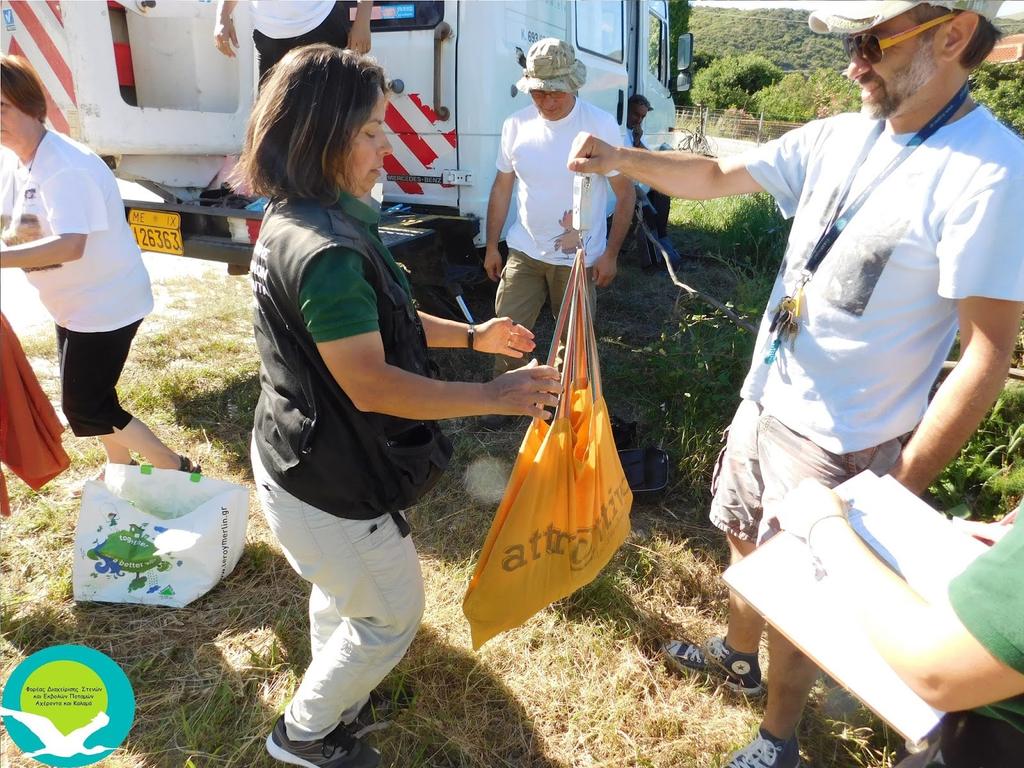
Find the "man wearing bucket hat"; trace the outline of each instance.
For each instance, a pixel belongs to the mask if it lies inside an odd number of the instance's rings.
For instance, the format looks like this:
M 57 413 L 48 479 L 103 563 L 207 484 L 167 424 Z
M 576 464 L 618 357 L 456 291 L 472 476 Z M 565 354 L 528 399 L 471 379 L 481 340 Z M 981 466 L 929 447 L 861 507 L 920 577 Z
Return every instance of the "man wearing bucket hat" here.
M 752 363 L 713 483 L 711 521 L 725 532 L 735 562 L 777 529 L 776 511 L 785 495 L 807 477 L 832 486 L 867 468 L 891 475 L 915 492 L 923 492 L 974 431 L 1003 386 L 1024 306 L 1024 267 L 1019 244 L 1024 241 L 1024 143 L 968 96 L 968 74 L 983 61 L 1000 33 L 991 23 L 1001 3 L 975 0 L 829 3 L 809 17 L 814 32 L 841 34 L 850 63 L 845 73 L 860 86 L 862 112 L 814 121 L 744 155 L 719 161 L 682 153 L 651 153 L 611 145 L 586 134 L 578 137 L 568 163 L 572 170 L 601 172 L 614 169 L 672 196 L 700 199 L 767 190 L 793 223 L 786 254 L 759 331 Z M 729 768 L 791 768 L 800 764 L 795 728 L 818 670 L 784 638 L 768 632 L 772 677 L 765 714 L 755 740 L 729 758 Z M 720 673 L 729 688 L 751 695 L 763 691 L 757 652 L 764 623 L 737 595 L 731 595 L 728 633 L 702 644 L 674 640 L 665 646 L 666 656 L 680 669 Z M 960 362 L 929 401 L 929 393 L 960 327 Z
M 619 250 L 630 225 L 636 195 L 631 181 L 612 172 L 607 179 L 616 196 L 611 231 L 606 235 L 607 183 L 594 183 L 588 227 L 581 233 L 572 227 L 573 174 L 565 168 L 565 159 L 576 135 L 583 130 L 610 142 L 620 142 L 620 129 L 611 115 L 576 96 L 586 80 L 586 66 L 577 59 L 572 45 L 556 38 L 544 38 L 530 46 L 522 78 L 516 83 L 520 92 L 529 93 L 533 103 L 509 116 L 503 124 L 495 178 L 487 209 L 485 269 L 492 280 L 499 281 L 495 312 L 531 329 L 546 299 L 557 315 L 576 250 L 584 246 L 593 284 L 603 288 L 614 280 Z M 517 216 L 507 235 L 509 258 L 503 269 L 498 245 L 517 181 Z M 496 364 L 499 373 L 512 366 Z

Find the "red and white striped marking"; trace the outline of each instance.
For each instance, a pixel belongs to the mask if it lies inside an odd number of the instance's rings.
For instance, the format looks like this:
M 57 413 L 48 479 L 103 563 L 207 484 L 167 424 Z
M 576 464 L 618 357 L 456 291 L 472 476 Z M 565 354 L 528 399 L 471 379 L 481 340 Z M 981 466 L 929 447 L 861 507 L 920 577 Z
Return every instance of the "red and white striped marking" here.
M 65 134 L 70 133 L 70 126 L 66 113 L 59 105 L 70 107 L 77 106 L 72 74 L 67 62 L 68 54 L 59 2 L 48 0 L 44 3 L 30 3 L 25 0 L 11 0 L 7 5 L 13 12 L 17 26 L 12 32 L 7 53 L 26 57 L 31 63 L 42 81 L 47 102 L 48 118 L 54 129 Z
M 389 175 L 439 177 L 442 170 L 456 167 L 456 157 L 457 135 L 455 130 L 444 133 L 436 126 L 441 122 L 435 112 L 423 103 L 419 94 L 410 94 L 406 96 L 396 96 L 390 101 L 384 121 L 395 137 L 392 143 L 393 154 L 385 159 L 384 168 Z M 407 194 L 425 195 L 422 184 L 416 181 L 396 180 L 397 187 Z

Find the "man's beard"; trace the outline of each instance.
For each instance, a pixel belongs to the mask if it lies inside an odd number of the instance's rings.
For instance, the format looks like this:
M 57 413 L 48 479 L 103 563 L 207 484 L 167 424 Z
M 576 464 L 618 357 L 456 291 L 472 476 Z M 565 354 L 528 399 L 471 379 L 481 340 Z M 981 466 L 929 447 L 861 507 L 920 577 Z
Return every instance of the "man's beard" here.
M 874 93 L 878 101 L 862 103 L 861 113 L 873 119 L 887 119 L 897 113 L 907 99 L 925 85 L 935 72 L 936 65 L 929 39 L 920 41 L 919 46 L 908 68 L 891 76 L 886 80 L 874 76 L 880 84 Z

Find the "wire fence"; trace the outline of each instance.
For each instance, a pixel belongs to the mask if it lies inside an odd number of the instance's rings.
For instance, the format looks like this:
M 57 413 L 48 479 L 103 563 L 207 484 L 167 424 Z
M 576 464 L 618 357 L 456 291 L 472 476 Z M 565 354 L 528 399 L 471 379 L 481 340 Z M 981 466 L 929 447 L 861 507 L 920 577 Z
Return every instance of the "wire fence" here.
M 739 110 L 714 110 L 699 106 L 695 107 L 676 107 L 676 130 L 682 133 L 684 137 L 689 134 L 699 137 L 704 136 L 749 141 L 759 144 L 779 137 L 790 130 L 799 127 L 802 123 L 794 123 L 766 120 L 761 116 L 754 116 Z

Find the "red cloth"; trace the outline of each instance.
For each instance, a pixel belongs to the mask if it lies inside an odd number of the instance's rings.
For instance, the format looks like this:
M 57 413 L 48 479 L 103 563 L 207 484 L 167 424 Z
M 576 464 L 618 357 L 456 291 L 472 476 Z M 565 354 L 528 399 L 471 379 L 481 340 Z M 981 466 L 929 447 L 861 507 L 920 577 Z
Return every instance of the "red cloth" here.
M 61 434 L 64 429 L 30 366 L 18 339 L 6 318 L 0 312 L 0 460 L 36 491 L 70 466 L 70 460 L 61 444 Z M 0 515 L 9 516 L 10 510 L 5 480 L 0 472 Z

